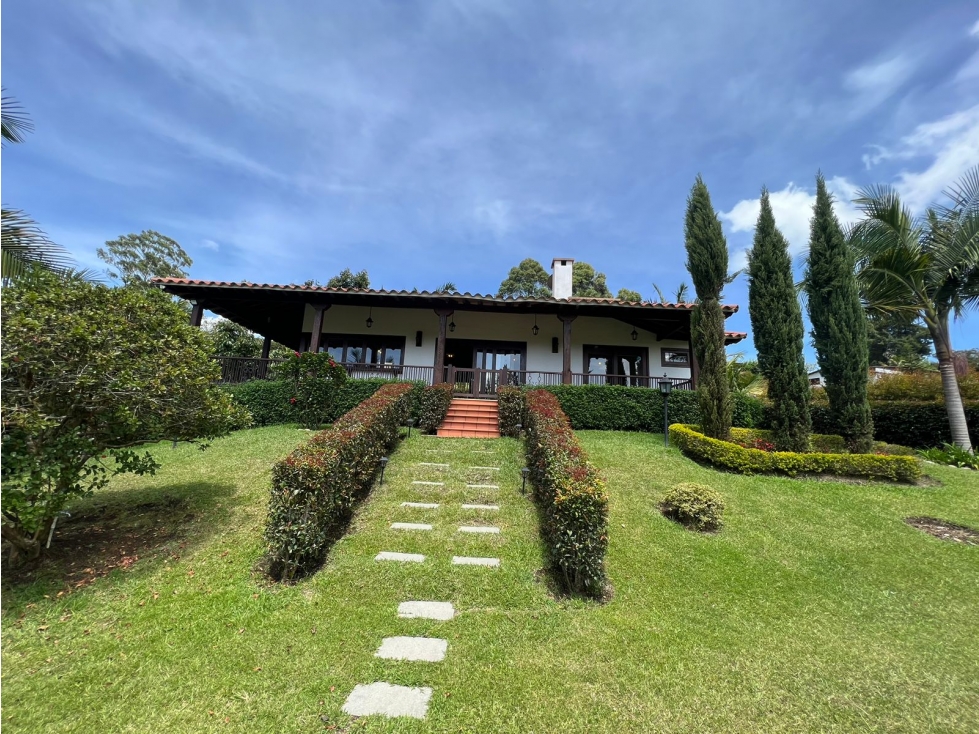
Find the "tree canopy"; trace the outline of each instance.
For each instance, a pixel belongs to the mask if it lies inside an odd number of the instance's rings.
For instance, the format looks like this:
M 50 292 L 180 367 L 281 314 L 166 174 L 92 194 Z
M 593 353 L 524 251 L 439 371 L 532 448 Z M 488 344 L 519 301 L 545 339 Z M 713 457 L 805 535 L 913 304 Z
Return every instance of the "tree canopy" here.
M 868 313 L 868 343 L 870 364 L 876 366 L 895 366 L 905 368 L 920 368 L 926 365 L 926 358 L 932 354 L 930 333 L 926 327 L 901 315 L 872 313 Z
M 606 283 L 606 275 L 596 271 L 594 267 L 584 262 L 575 262 L 572 267 L 572 295 L 579 297 L 611 298 L 612 294 Z
M 327 283 L 327 287 L 334 288 L 363 289 L 370 289 L 370 280 L 367 270 L 362 270 L 355 274 L 348 268 L 346 268 L 338 274 L 330 278 Z
M 638 302 L 642 302 L 643 298 L 639 292 L 625 288 L 621 288 L 616 295 L 616 299 L 621 301 Z
M 549 275 L 540 262 L 532 258 L 526 258 L 510 270 L 506 279 L 501 283 L 497 293 L 498 297 L 548 297 L 552 294 L 549 285 Z
M 263 340 L 246 328 L 232 321 L 222 318 L 204 322 L 203 330 L 210 342 L 213 355 L 220 356 L 252 358 L 261 356 Z
M 97 248 L 96 255 L 109 266 L 109 276 L 128 286 L 149 287 L 151 278 L 163 277 L 184 278 L 188 277 L 187 269 L 194 263 L 190 257 L 176 241 L 153 230 L 145 230 L 137 234 L 124 235 L 115 240 L 107 241 L 104 248 Z

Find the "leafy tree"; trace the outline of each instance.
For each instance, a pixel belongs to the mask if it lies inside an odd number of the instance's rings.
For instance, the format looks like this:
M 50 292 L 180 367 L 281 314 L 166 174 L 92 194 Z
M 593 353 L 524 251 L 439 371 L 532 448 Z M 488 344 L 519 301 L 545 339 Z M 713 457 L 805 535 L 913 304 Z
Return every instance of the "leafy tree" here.
M 812 221 L 805 285 L 813 339 L 833 421 L 852 452 L 865 454 L 873 448 L 873 423 L 867 394 L 868 370 L 867 320 L 862 307 L 854 267 L 854 253 L 848 245 L 832 207 L 832 199 L 826 188 L 823 176 L 818 173 L 816 201 Z
M 203 330 L 211 342 L 213 355 L 234 357 L 251 358 L 259 357 L 261 353 L 263 340 L 255 336 L 253 332 L 235 322 L 222 318 L 213 321 L 205 322 Z
M 901 202 L 897 193 L 889 186 L 875 186 L 861 191 L 856 201 L 864 216 L 851 233 L 851 241 L 858 254 L 858 273 L 864 298 L 872 311 L 883 314 L 899 314 L 911 319 L 921 318 L 931 335 L 941 374 L 946 408 L 954 444 L 967 451 L 972 448 L 955 370 L 949 325 L 951 314 L 960 317 L 979 304 L 979 167 L 974 167 L 945 193 L 947 202 L 931 206 L 923 217 L 916 217 Z
M 518 266 L 511 268 L 506 279 L 500 285 L 497 296 L 502 297 L 551 297 L 548 274 L 540 262 L 532 258 L 526 258 Z
M 801 310 L 795 289 L 787 240 L 777 228 L 767 189 L 762 188 L 760 212 L 749 257 L 749 311 L 760 370 L 768 382 L 768 396 L 772 406 L 771 425 L 775 447 L 783 451 L 804 452 L 809 450 L 811 419 L 809 408 L 811 393 L 803 351 L 804 331 Z
M 370 289 L 370 282 L 367 270 L 362 270 L 355 274 L 347 267 L 337 275 L 330 278 L 326 287 L 333 288 L 362 289 Z
M 663 292 L 656 283 L 652 284 L 660 303 L 667 303 L 667 302 L 680 304 L 683 303 L 687 303 L 687 299 L 689 291 L 688 286 L 685 282 L 681 282 L 670 299 L 666 298 Z
M 14 556 L 38 556 L 57 516 L 71 500 L 105 486 L 111 476 L 124 472 L 153 473 L 158 466 L 151 454 L 138 452 L 135 447 L 164 440 L 192 441 L 216 437 L 249 420 L 214 383 L 221 375 L 205 335 L 187 323 L 185 313 L 164 294 L 154 289 L 112 288 L 79 280 L 65 280 L 37 270 L 5 290 L 2 305 L 2 468 L 2 537 L 11 544 Z
M 616 299 L 621 301 L 638 302 L 642 302 L 643 298 L 639 292 L 624 288 L 621 288 L 616 295 Z
M 969 370 L 979 372 L 979 349 L 973 348 L 971 349 L 958 351 L 954 354 L 960 355 L 965 359 Z
M 728 438 L 732 419 L 732 409 L 727 376 L 727 363 L 725 350 L 724 317 L 720 301 L 724 285 L 728 282 L 728 251 L 721 224 L 712 205 L 707 188 L 699 174 L 688 199 L 685 223 L 685 242 L 688 268 L 699 300 L 691 315 L 691 326 L 694 350 L 700 366 L 700 381 L 698 387 L 698 396 L 703 432 L 708 436 L 723 440 Z
M 868 315 L 868 332 L 869 364 L 877 366 L 890 365 L 904 367 L 921 367 L 931 352 L 931 336 L 926 326 L 900 315 L 871 312 Z
M 572 268 L 572 295 L 578 297 L 612 298 L 612 294 L 606 283 L 606 274 L 597 272 L 590 264 L 583 262 L 574 262 Z
M 189 273 L 184 269 L 190 267 L 193 261 L 175 240 L 152 230 L 145 230 L 138 234 L 129 234 L 105 243 L 106 248 L 97 248 L 96 255 L 110 267 L 109 273 L 111 277 L 120 280 L 125 286 L 150 287 L 150 279 L 159 277 L 187 278 Z
M 452 281 L 447 281 L 434 289 L 433 293 L 448 293 L 457 292 L 457 286 Z

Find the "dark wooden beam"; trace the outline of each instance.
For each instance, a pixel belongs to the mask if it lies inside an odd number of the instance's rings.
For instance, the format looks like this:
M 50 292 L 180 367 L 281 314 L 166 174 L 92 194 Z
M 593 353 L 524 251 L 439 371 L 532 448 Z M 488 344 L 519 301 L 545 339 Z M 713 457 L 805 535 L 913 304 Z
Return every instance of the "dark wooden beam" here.
M 313 306 L 314 310 L 314 315 L 311 338 L 310 340 L 309 351 L 314 353 L 318 353 L 322 334 L 324 312 L 330 308 L 330 305 L 317 304 Z
M 452 315 L 455 311 L 447 309 L 436 309 L 435 312 L 439 318 L 439 329 L 436 344 L 434 367 L 434 383 L 437 384 L 444 382 L 444 367 L 446 348 L 446 334 L 448 317 Z
M 200 328 L 204 309 L 203 301 L 192 301 L 192 309 L 190 319 L 190 325 L 195 327 Z
M 270 348 L 272 340 L 270 336 L 265 336 L 264 338 L 261 356 L 262 359 L 269 359 Z
M 572 335 L 571 323 L 575 320 L 576 316 L 572 315 L 559 315 L 558 317 L 563 323 L 563 357 L 562 380 L 562 384 L 571 384 L 572 380 L 571 359 L 571 333 Z

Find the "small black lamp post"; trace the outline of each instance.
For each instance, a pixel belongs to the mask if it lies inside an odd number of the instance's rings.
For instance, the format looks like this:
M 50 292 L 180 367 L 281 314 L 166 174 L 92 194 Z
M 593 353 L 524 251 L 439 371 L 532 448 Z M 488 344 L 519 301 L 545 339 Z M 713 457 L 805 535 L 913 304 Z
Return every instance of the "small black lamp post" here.
M 519 438 L 522 432 L 522 428 L 523 428 L 522 424 L 519 423 L 515 425 L 516 433 L 516 437 Z
M 411 429 L 415 423 L 415 419 L 412 418 L 407 420 L 408 433 L 408 438 L 410 438 L 411 434 Z
M 668 401 L 672 386 L 671 380 L 670 380 L 665 373 L 663 377 L 658 383 L 660 391 L 664 398 L 664 445 L 668 447 L 669 445 L 668 426 Z
M 385 468 L 390 458 L 386 457 L 381 457 L 380 462 L 381 467 L 380 484 L 383 485 Z
M 522 486 L 521 490 L 522 494 L 526 494 L 526 483 L 530 472 L 529 468 L 525 467 L 521 469 L 522 481 Z

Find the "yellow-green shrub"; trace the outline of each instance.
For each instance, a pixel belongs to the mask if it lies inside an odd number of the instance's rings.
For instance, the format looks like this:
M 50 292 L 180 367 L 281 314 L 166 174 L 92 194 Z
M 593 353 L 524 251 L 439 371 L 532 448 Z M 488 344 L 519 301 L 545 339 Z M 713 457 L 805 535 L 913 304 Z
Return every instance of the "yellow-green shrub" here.
M 695 483 L 681 483 L 669 490 L 661 505 L 663 514 L 680 523 L 696 530 L 706 532 L 718 530 L 723 526 L 723 513 L 726 506 L 721 495 L 709 486 Z
M 745 474 L 770 473 L 782 473 L 791 476 L 799 474 L 830 474 L 843 476 L 862 477 L 913 483 L 922 475 L 919 462 L 915 457 L 870 454 L 811 453 L 769 452 L 740 446 L 736 444 L 707 437 L 690 426 L 675 423 L 669 429 L 671 442 L 692 458 L 709 463 L 713 466 Z

